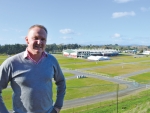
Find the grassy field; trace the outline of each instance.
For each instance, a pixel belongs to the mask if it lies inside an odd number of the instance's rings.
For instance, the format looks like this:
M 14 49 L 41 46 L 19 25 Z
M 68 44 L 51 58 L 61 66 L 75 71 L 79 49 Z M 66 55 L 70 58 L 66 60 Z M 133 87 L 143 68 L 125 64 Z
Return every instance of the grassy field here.
M 110 82 L 102 80 L 101 80 L 94 78 L 85 78 L 81 79 L 74 79 L 68 80 L 66 81 L 67 85 L 67 89 L 65 99 L 66 100 L 81 98 L 85 98 L 85 97 L 97 95 L 99 94 L 103 94 L 109 92 L 113 92 L 115 91 L 116 93 L 117 85 L 114 83 Z M 124 85 L 120 85 L 120 90 L 124 89 L 127 87 Z
M 84 106 L 68 109 L 62 111 L 62 113 L 118 113 L 116 112 L 121 113 L 150 113 L 150 90 L 144 90 L 146 91 L 139 92 L 139 93 L 128 96 L 119 100 L 117 104 L 117 101 L 116 100 L 112 100 L 96 103 Z
M 77 69 L 81 69 L 88 68 L 87 70 L 88 72 L 101 73 L 107 74 L 113 77 L 138 71 L 150 68 L 150 57 L 147 57 L 135 58 L 132 56 L 127 55 L 123 55 L 115 57 L 111 57 L 111 60 L 103 61 L 90 61 L 83 59 L 66 58 L 61 55 L 54 55 L 58 60 L 59 63 L 62 68 Z M 67 90 L 65 100 L 67 100 L 86 97 L 100 94 L 110 92 L 116 91 L 116 84 L 111 82 L 106 81 L 88 77 L 90 78 L 76 79 L 70 79 L 66 81 L 67 85 Z M 84 106 L 80 108 L 75 108 L 73 109 L 79 111 L 84 110 L 84 107 L 89 109 L 88 111 L 86 108 L 85 113 L 96 113 L 96 112 L 100 113 L 104 113 L 109 109 L 114 109 L 115 112 L 115 104 L 108 105 L 107 103 L 106 105 L 103 103 L 99 103 L 87 106 Z M 11 98 L 12 90 L 10 88 L 3 90 L 2 94 L 6 105 L 8 109 L 12 109 L 12 102 Z M 141 83 L 144 81 L 144 83 L 149 83 L 150 77 L 150 72 L 146 73 L 145 73 L 131 77 L 131 79 L 133 79 Z M 144 101 L 142 101 L 142 99 L 138 99 L 140 100 L 132 102 L 135 104 L 136 103 L 142 102 L 145 104 L 149 104 L 146 100 L 150 98 L 143 97 Z M 74 76 L 74 74 L 70 73 L 64 73 L 65 77 L 68 78 Z M 0 63 L 2 63 L 7 57 L 8 56 L 0 56 Z M 120 104 L 124 103 L 126 104 L 129 100 L 127 98 L 121 103 L 118 105 L 125 106 Z M 121 84 L 119 90 L 126 88 L 126 86 L 122 85 Z M 130 109 L 125 109 L 123 112 L 133 109 L 133 107 L 126 107 Z M 93 107 L 96 106 L 101 105 L 100 104 L 104 106 L 99 108 L 93 109 L 96 107 Z M 70 112 L 63 110 L 62 113 L 70 113 Z M 55 92 L 56 87 L 54 84 L 54 92 Z M 54 93 L 54 100 L 55 100 L 55 97 L 56 93 Z M 94 106 L 90 108 L 89 107 L 89 106 Z M 94 112 L 90 110 L 91 108 Z M 130 105 L 133 106 L 135 105 Z M 118 108 L 121 109 L 123 108 Z
M 114 65 L 113 67 L 113 65 L 101 68 L 97 68 L 88 70 L 86 71 L 98 73 L 102 73 L 107 74 L 113 77 L 113 76 L 117 76 L 130 73 L 135 72 L 141 70 L 147 69 L 150 68 L 150 66 L 149 65 L 135 64 L 125 64 L 121 65 Z
M 7 108 L 7 109 L 11 110 L 12 108 L 12 89 L 10 88 L 6 88 L 8 89 L 4 89 L 2 92 L 2 96 L 5 104 Z
M 130 78 L 135 80 L 136 82 L 140 83 L 144 84 L 142 83 L 146 84 L 150 84 L 150 72 L 148 72 L 146 73 L 141 74 L 134 76 L 130 77 Z

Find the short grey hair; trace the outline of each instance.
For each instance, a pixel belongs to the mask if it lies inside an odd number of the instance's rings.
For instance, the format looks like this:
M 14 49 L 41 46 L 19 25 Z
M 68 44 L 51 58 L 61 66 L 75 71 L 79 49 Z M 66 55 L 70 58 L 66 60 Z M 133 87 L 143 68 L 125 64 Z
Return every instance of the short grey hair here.
M 37 24 L 33 25 L 28 29 L 31 30 L 33 28 L 38 27 L 44 29 L 47 34 L 48 34 L 48 32 L 45 26 Z

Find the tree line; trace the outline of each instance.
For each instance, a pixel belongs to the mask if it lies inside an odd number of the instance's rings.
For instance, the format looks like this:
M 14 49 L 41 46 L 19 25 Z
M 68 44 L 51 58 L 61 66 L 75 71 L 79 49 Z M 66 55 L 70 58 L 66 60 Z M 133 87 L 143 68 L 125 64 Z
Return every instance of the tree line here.
M 25 44 L 8 44 L 4 45 L 0 45 L 0 54 L 4 54 L 11 55 L 16 54 L 20 52 L 25 51 L 25 50 L 27 47 L 27 45 Z M 65 49 L 77 49 L 82 46 L 79 45 L 77 44 L 67 44 L 65 45 L 61 44 L 57 45 L 54 43 L 55 44 L 50 44 L 46 45 L 46 51 L 50 53 L 57 53 L 61 52 Z
M 56 53 L 61 53 L 63 50 L 68 49 L 115 49 L 120 51 L 129 50 L 134 50 L 132 49 L 136 50 L 141 51 L 141 52 L 145 50 L 149 50 L 150 48 L 150 46 L 120 46 L 117 44 L 99 45 L 91 45 L 93 44 L 87 45 L 71 44 L 57 44 L 53 43 L 55 44 L 47 44 L 46 47 L 46 51 L 53 54 Z M 7 54 L 9 55 L 16 54 L 25 50 L 27 46 L 26 44 L 7 44 L 5 45 L 0 45 L 0 54 Z

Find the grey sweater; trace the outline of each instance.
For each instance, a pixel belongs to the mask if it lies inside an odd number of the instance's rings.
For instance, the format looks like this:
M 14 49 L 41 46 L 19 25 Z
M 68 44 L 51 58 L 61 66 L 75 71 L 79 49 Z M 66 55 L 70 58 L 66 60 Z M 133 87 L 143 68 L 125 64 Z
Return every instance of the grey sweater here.
M 65 93 L 66 87 L 65 79 L 63 74 L 57 61 L 53 56 L 49 54 L 45 57 L 37 64 L 36 64 L 32 61 L 28 59 L 23 57 L 24 56 L 24 52 L 18 54 L 11 57 L 4 61 L 0 67 L 0 94 L 1 94 L 2 93 L 2 89 L 6 88 L 8 84 L 8 82 L 10 82 L 13 92 L 13 97 L 12 95 L 13 103 L 13 107 L 14 113 L 50 113 L 53 107 L 54 106 L 60 109 L 63 105 L 63 101 Z M 52 94 L 52 79 L 53 77 L 57 86 L 57 96 L 55 102 L 53 106 Z M 0 109 L 0 113 L 6 113 L 8 112 L 3 102 L 2 96 L 0 95 Z

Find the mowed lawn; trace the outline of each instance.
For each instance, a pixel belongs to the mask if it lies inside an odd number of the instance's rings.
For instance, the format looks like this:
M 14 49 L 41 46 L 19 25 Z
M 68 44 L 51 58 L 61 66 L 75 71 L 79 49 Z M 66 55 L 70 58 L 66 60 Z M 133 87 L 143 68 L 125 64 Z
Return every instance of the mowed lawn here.
M 150 84 L 150 72 L 145 73 L 134 76 L 130 77 L 132 79 L 133 79 L 137 82 L 146 84 Z
M 63 73 L 65 77 L 69 77 L 74 76 L 74 74 L 67 72 L 65 72 Z
M 115 90 L 117 93 L 117 84 L 111 82 L 98 79 L 94 78 L 81 78 L 79 79 L 71 79 L 66 81 L 67 85 L 67 88 L 65 100 L 75 99 L 80 98 L 84 98 L 90 96 L 99 95 L 97 94 L 102 94 L 110 92 L 114 92 Z M 119 89 L 122 90 L 120 89 L 124 89 L 127 87 L 124 85 L 120 85 Z
M 2 64 L 4 60 L 8 58 L 9 57 L 2 55 L 4 56 L 0 56 L 0 64 Z
M 142 70 L 147 69 L 149 69 L 150 67 L 149 65 L 144 65 L 141 63 L 137 63 L 139 64 L 125 64 L 119 65 L 109 66 L 102 68 L 98 68 L 87 70 L 87 72 L 91 72 L 107 74 L 113 77 L 113 76 L 117 76 L 125 74 L 131 73 Z
M 89 68 L 93 67 L 102 66 L 111 65 L 112 63 L 108 61 L 103 62 L 105 61 L 99 62 L 93 62 L 85 61 L 87 62 L 73 63 L 62 65 L 60 66 L 63 68 L 74 69 L 72 70 L 77 69 Z

